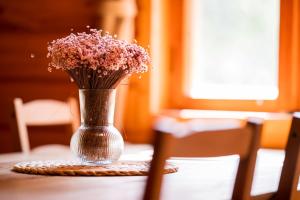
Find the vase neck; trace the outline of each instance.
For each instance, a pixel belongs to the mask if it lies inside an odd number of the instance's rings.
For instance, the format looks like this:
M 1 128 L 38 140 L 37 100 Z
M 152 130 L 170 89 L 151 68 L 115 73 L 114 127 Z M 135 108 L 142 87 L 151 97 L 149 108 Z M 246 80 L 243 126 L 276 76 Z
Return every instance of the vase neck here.
M 80 89 L 79 92 L 80 106 L 81 120 L 81 124 L 85 126 L 104 126 L 108 125 L 113 124 L 114 115 L 115 101 L 116 90 L 114 89 Z

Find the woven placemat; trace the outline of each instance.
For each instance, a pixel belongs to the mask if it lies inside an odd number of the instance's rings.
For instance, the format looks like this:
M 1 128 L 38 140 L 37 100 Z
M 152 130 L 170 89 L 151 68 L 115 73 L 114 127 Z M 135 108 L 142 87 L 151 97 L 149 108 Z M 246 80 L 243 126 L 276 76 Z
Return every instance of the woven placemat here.
M 97 165 L 85 165 L 81 163 L 73 161 L 58 161 L 52 160 L 54 161 L 35 161 L 21 162 L 14 165 L 12 170 L 16 172 L 29 174 L 44 175 L 74 176 L 140 176 L 147 175 L 150 165 L 150 161 L 119 161 L 115 163 L 107 165 L 95 166 Z M 168 163 L 165 166 L 164 173 L 172 173 L 177 172 L 178 169 L 179 168 L 172 164 Z

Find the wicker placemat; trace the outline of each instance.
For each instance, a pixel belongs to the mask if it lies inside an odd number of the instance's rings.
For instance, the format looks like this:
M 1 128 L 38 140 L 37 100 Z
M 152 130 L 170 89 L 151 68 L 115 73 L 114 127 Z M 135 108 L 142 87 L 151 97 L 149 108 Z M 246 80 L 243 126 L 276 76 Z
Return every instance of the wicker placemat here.
M 150 161 L 120 161 L 112 164 L 106 165 L 97 166 L 91 165 L 85 165 L 81 163 L 72 161 L 58 161 L 52 160 L 54 161 L 35 161 L 21 162 L 14 165 L 12 170 L 16 172 L 29 174 L 46 175 L 72 176 L 140 176 L 147 175 L 150 165 Z M 165 169 L 164 173 L 172 173 L 177 172 L 178 168 L 172 164 L 168 163 L 165 165 Z

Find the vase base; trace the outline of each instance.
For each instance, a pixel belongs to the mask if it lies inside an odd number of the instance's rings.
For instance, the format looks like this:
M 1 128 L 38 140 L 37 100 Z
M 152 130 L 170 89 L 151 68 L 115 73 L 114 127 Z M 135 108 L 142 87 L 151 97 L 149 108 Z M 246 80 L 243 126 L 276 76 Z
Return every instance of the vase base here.
M 109 160 L 95 161 L 89 161 L 82 159 L 80 159 L 80 162 L 85 165 L 96 166 L 101 165 L 105 165 L 112 164 L 113 162 Z

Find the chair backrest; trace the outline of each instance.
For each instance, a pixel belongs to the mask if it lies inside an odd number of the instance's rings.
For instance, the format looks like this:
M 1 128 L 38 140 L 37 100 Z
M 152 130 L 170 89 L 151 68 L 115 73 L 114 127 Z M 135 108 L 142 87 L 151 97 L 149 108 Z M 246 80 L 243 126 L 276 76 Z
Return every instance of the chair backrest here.
M 68 124 L 72 125 L 72 129 L 74 132 L 79 125 L 79 119 L 78 106 L 77 101 L 73 98 L 69 98 L 67 102 L 60 101 L 47 99 L 30 101 L 24 104 L 21 98 L 14 98 L 14 106 L 17 125 L 17 129 L 20 141 L 21 148 L 22 152 L 26 153 L 30 153 L 30 145 L 28 135 L 27 126 L 35 126 L 58 125 L 63 125 Z
M 211 130 L 196 130 L 193 128 L 189 128 L 189 124 L 186 122 L 177 122 L 171 119 L 164 119 L 154 127 L 156 134 L 154 145 L 154 153 L 150 169 L 144 196 L 144 200 L 155 200 L 159 199 L 164 166 L 166 159 L 172 156 L 185 157 L 205 157 L 231 155 L 237 154 L 240 155 L 240 160 L 234 187 L 233 195 L 233 199 L 241 199 L 245 200 L 250 198 L 253 177 L 257 154 L 260 144 L 260 138 L 262 126 L 262 122 L 258 119 L 248 120 L 246 126 L 227 129 Z
M 299 183 L 300 167 L 300 113 L 294 113 L 290 130 L 287 143 L 285 149 L 285 157 L 281 173 L 280 178 L 278 189 L 276 192 L 267 193 L 254 196 L 250 199 L 255 200 L 300 200 L 300 191 L 297 191 L 298 181 Z

